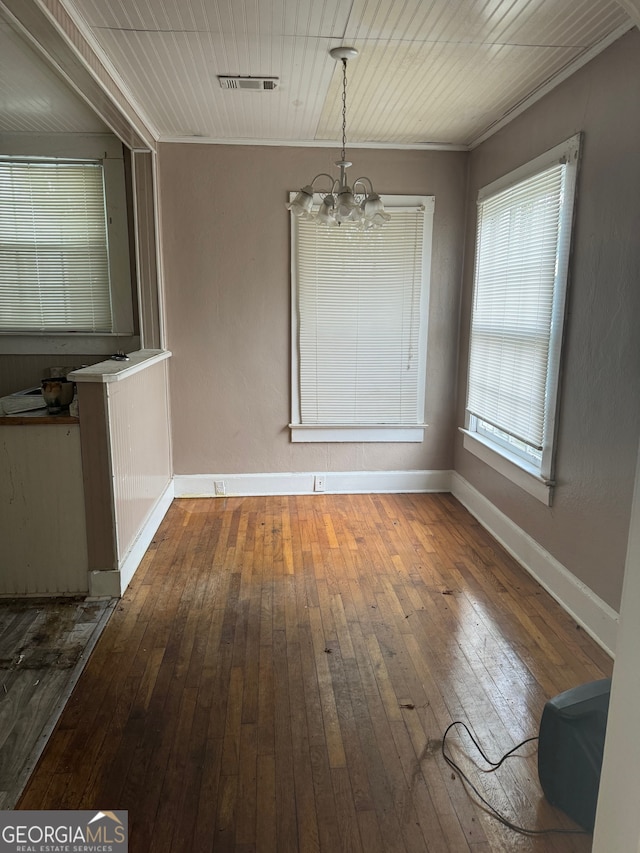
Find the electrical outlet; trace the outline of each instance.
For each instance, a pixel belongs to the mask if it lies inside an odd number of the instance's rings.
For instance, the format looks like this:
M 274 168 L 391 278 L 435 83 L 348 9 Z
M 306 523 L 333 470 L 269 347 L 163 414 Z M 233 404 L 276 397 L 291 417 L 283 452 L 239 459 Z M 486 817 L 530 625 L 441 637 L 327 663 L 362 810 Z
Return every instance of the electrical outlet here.
M 325 492 L 325 475 L 315 475 L 314 480 L 314 492 Z
M 218 496 L 222 496 L 226 495 L 226 486 L 225 481 L 214 481 L 215 495 Z

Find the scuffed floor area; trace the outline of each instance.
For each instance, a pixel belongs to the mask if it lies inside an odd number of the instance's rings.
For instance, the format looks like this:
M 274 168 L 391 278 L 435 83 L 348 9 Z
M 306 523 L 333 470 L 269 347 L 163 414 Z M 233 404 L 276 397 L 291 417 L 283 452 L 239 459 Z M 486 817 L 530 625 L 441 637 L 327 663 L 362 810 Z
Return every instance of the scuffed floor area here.
M 116 600 L 107 598 L 70 597 L 66 598 L 40 598 L 0 599 L 0 810 L 13 808 L 49 737 L 71 692 L 115 606 Z

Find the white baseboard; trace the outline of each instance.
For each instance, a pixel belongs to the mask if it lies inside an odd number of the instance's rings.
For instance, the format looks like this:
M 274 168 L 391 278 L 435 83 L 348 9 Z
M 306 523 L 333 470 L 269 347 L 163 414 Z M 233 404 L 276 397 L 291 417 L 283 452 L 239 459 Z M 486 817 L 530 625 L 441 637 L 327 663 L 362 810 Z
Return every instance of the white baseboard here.
M 309 495 L 319 493 L 315 486 L 315 479 L 319 474 L 324 480 L 323 494 L 366 494 L 380 492 L 450 492 L 451 471 L 326 471 L 310 472 L 302 471 L 291 473 L 261 474 L 176 474 L 174 478 L 176 498 L 200 498 L 223 497 L 215 485 L 222 483 L 225 497 L 248 497 L 254 495 Z
M 157 530 L 174 498 L 174 485 L 171 481 L 156 503 L 132 545 L 116 570 L 96 570 L 89 572 L 89 595 L 119 597 L 123 594 L 134 575 Z
M 331 494 L 433 492 L 450 492 L 451 471 L 418 471 L 312 472 L 237 474 L 174 475 L 175 497 L 209 497 L 222 496 L 215 484 L 223 484 L 224 496 L 291 495 L 315 494 L 315 477 L 320 474 L 325 481 L 323 493 Z
M 158 499 L 154 507 L 123 560 L 120 561 L 120 594 L 122 594 L 128 586 L 174 498 L 174 484 L 171 480 L 165 490 Z
M 494 537 L 553 597 L 600 646 L 612 656 L 615 650 L 619 618 L 617 613 L 531 537 L 496 507 L 467 481 L 456 472 L 451 473 L 451 492 Z

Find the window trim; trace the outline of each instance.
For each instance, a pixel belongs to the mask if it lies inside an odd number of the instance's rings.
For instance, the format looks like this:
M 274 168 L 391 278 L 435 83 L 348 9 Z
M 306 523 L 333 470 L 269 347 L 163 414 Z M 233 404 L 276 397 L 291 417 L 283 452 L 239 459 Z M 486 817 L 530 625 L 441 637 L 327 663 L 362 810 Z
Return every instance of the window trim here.
M 418 396 L 418 411 L 422 413 L 422 421 L 414 424 L 329 424 L 302 424 L 299 391 L 299 356 L 297 343 L 299 330 L 297 304 L 297 267 L 296 244 L 298 223 L 296 217 L 291 216 L 291 369 L 291 421 L 289 425 L 292 442 L 398 442 L 421 443 L 424 439 L 424 432 L 428 425 L 423 421 L 426 399 L 426 361 L 430 290 L 430 280 L 435 202 L 435 196 L 413 195 L 384 195 L 385 208 L 391 212 L 394 208 L 415 209 L 422 206 L 424 210 L 422 268 L 422 313 L 419 345 L 417 386 Z M 323 198 L 320 194 L 314 194 L 314 204 L 319 204 Z M 289 199 L 293 200 L 296 192 L 290 192 Z
M 557 255 L 558 268 L 553 296 L 553 306 L 549 348 L 548 377 L 547 383 L 546 424 L 540 469 L 516 453 L 512 453 L 501 443 L 492 441 L 490 437 L 475 430 L 478 418 L 465 408 L 465 427 L 459 429 L 463 434 L 463 447 L 521 488 L 550 507 L 553 499 L 555 459 L 559 402 L 561 355 L 563 342 L 572 237 L 575 209 L 577 176 L 583 134 L 579 133 L 480 189 L 477 198 L 478 204 L 496 194 L 518 184 L 560 162 L 568 165 L 564 189 L 571 201 L 561 211 L 560 233 Z M 478 238 L 478 221 L 476 220 L 476 246 Z M 475 286 L 476 266 L 474 262 L 474 292 Z
M 511 454 L 507 449 L 491 442 L 482 435 L 464 428 L 458 428 L 463 435 L 463 448 L 468 451 L 525 491 L 548 506 L 552 505 L 554 482 L 544 478 L 531 466 L 527 464 L 525 460 L 515 454 Z
M 372 425 L 354 425 L 335 424 L 309 425 L 297 423 L 290 423 L 292 442 L 409 442 L 419 443 L 424 440 L 424 432 L 428 425 L 424 423 L 405 425 L 388 424 Z
M 139 349 L 140 337 L 134 331 L 134 302 L 136 298 L 130 260 L 129 231 L 124 162 L 122 143 L 113 135 L 96 133 L 70 134 L 7 134 L 0 135 L 0 155 L 7 159 L 36 158 L 102 161 L 104 179 L 113 321 L 113 332 L 18 331 L 0 330 L 0 354 L 110 354 L 117 348 L 127 351 Z

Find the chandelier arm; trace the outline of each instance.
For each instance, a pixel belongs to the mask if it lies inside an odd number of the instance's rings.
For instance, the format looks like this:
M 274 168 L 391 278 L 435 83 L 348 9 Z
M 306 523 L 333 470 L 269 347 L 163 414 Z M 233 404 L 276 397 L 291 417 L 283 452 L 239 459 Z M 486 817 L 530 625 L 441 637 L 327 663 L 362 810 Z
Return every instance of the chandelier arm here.
M 361 176 L 356 179 L 353 184 L 353 190 L 355 194 L 357 184 L 366 181 L 369 186 L 369 192 L 367 193 L 365 186 L 365 195 L 373 193 L 374 189 L 371 180 L 366 176 Z
M 309 186 L 313 187 L 317 179 L 321 177 L 325 177 L 329 179 L 330 183 L 331 189 L 327 190 L 317 190 L 320 192 L 324 192 L 333 193 L 339 180 L 327 173 L 318 173 L 312 180 Z

